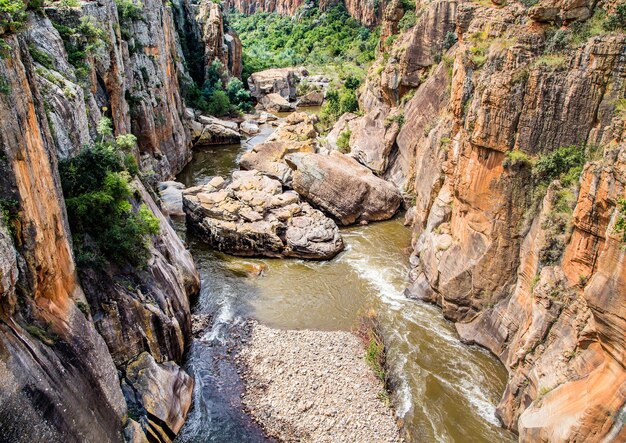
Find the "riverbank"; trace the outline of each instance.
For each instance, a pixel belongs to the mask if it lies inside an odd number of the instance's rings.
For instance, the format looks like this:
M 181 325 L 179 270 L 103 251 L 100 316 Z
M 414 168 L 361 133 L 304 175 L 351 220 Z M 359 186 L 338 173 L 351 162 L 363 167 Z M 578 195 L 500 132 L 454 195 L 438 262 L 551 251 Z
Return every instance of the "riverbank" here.
M 365 361 L 363 347 L 360 340 L 351 333 L 342 331 L 286 330 L 270 328 L 251 321 L 250 337 L 241 350 L 237 358 L 245 385 L 242 402 L 245 408 L 270 436 L 286 442 L 352 442 L 356 441 L 379 442 L 401 442 L 393 411 L 384 401 L 384 388 Z

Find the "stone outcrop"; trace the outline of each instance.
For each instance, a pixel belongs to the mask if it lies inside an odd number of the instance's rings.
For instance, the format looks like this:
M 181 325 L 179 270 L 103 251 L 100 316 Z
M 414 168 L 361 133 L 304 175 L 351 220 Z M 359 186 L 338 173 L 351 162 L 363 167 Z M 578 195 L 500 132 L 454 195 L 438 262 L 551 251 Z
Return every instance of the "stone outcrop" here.
M 184 192 L 183 197 L 188 226 L 204 241 L 218 250 L 236 255 L 251 256 L 286 257 L 313 259 L 331 259 L 343 249 L 343 243 L 336 224 L 319 211 L 300 201 L 298 194 L 292 191 L 283 192 L 280 182 L 273 179 L 254 171 L 237 171 L 232 174 L 232 182 L 228 184 L 220 177 L 216 177 L 206 185 L 190 188 Z
M 151 354 L 144 352 L 128 364 L 125 371 L 125 377 L 122 387 L 129 401 L 129 409 L 136 414 L 144 409 L 147 413 L 146 435 L 150 440 L 169 441 L 171 437 L 179 432 L 184 423 L 184 419 L 191 405 L 194 380 L 175 364 L 168 362 L 161 364 L 157 363 Z
M 228 8 L 232 8 L 244 14 L 252 14 L 258 12 L 274 12 L 282 15 L 295 16 L 299 8 L 306 5 L 306 0 L 227 0 L 225 3 Z M 343 2 L 350 15 L 367 27 L 373 27 L 379 24 L 382 18 L 382 13 L 386 3 L 385 1 L 363 0 L 344 0 Z M 325 10 L 332 6 L 337 5 L 342 0 L 323 0 L 318 3 L 321 10 Z
M 296 105 L 290 102 L 278 93 L 268 93 L 270 94 L 260 96 L 259 102 L 260 108 L 273 113 L 288 112 L 294 111 L 296 109 Z
M 330 155 L 312 154 L 293 154 L 286 157 L 288 164 L 294 169 L 292 183 L 293 189 L 303 197 L 333 216 L 344 226 L 358 222 L 377 221 L 389 219 L 397 212 L 402 201 L 400 193 L 393 185 L 377 177 L 368 169 L 349 157 L 333 150 Z
M 293 16 L 299 8 L 305 4 L 305 0 L 227 0 L 226 4 L 228 8 L 233 8 L 244 14 L 248 15 L 258 12 L 274 12 L 283 15 Z
M 548 2 L 529 9 L 517 4 L 494 6 L 438 0 L 426 5 L 415 26 L 395 41 L 387 60 L 381 59 L 372 68 L 358 98 L 372 131 L 379 130 L 378 144 L 361 148 L 358 160 L 369 166 L 379 165 L 379 172 L 414 196 L 415 204 L 407 213 L 414 230 L 411 282 L 407 294 L 439 304 L 445 316 L 455 322 L 462 340 L 488 347 L 506 366 L 511 378 L 496 412 L 506 427 L 518 432 L 523 441 L 599 441 L 623 438 L 625 430 L 618 417 L 623 414 L 626 373 L 623 343 L 624 319 L 624 251 L 613 225 L 618 217 L 617 201 L 624 196 L 623 114 L 614 107 L 624 91 L 624 34 L 603 34 L 553 51 L 556 39 L 543 22 L 588 18 L 590 4 Z M 599 146 L 605 158 L 587 162 L 579 181 L 539 185 L 531 163 L 562 146 Z M 381 130 L 400 115 L 404 116 L 396 134 Z M 448 49 L 441 45 L 448 32 L 454 32 L 459 41 Z M 354 129 L 349 143 L 354 154 Z M 545 7 L 554 8 L 548 17 Z
M 300 98 L 298 102 L 298 107 L 310 107 L 321 106 L 324 100 L 324 91 L 311 91 Z

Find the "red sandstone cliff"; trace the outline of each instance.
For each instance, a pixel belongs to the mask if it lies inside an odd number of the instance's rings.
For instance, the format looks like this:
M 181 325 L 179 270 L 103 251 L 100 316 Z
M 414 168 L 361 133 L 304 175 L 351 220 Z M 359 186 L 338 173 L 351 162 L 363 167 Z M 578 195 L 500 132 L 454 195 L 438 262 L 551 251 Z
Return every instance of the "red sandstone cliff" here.
M 370 169 L 402 186 L 415 202 L 407 215 L 415 230 L 409 295 L 440 304 L 446 317 L 456 322 L 461 339 L 488 347 L 506 365 L 511 378 L 497 411 L 505 426 L 516 431 L 524 441 L 601 441 L 605 438 L 623 440 L 626 431 L 619 417 L 626 400 L 626 373 L 624 349 L 626 253 L 614 226 L 618 217 L 617 200 L 626 197 L 624 118 L 614 107 L 626 91 L 623 50 L 626 40 L 623 33 L 598 32 L 598 36 L 580 38 L 554 49 L 559 28 L 550 23 L 560 20 L 587 19 L 593 11 L 593 5 L 543 2 L 529 10 L 518 3 L 505 6 L 438 0 L 419 4 L 419 18 L 370 70 L 359 99 L 365 115 L 351 122 L 350 153 Z M 573 185 L 563 185 L 557 180 L 541 195 L 534 185 L 531 161 L 569 144 L 597 148 Z M 529 161 L 507 162 L 507 152 L 521 152 Z M 394 28 L 395 15 L 383 27 Z M 559 30 L 572 34 L 574 27 Z

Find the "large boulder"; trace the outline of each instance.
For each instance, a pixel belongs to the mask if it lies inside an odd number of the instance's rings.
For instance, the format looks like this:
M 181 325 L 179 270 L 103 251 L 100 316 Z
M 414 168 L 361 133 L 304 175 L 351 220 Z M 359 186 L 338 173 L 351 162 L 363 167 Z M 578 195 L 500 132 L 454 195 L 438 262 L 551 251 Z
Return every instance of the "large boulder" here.
M 285 185 L 289 186 L 291 182 L 292 170 L 284 160 L 286 155 L 296 153 L 312 153 L 315 151 L 312 143 L 302 142 L 293 142 L 276 141 L 272 142 L 265 142 L 254 146 L 252 150 L 244 154 L 241 158 L 240 163 L 240 167 L 247 170 L 257 170 L 269 176 L 278 180 Z
M 394 185 L 376 176 L 368 169 L 349 156 L 333 151 L 330 155 L 312 154 L 293 154 L 286 157 L 287 163 L 294 169 L 292 181 L 293 189 L 305 198 L 335 217 L 341 224 L 346 225 L 363 221 L 377 221 L 391 218 L 397 211 L 402 201 L 401 193 Z
M 296 107 L 286 99 L 277 93 L 269 93 L 271 94 L 264 95 L 259 98 L 259 102 L 263 109 L 270 112 L 287 112 L 294 111 Z
M 185 188 L 185 185 L 179 182 L 174 181 L 158 182 L 158 188 L 161 205 L 161 212 L 167 215 L 179 216 L 184 214 L 182 206 L 182 193 Z
M 216 177 L 206 185 L 187 189 L 182 196 L 188 224 L 202 240 L 220 251 L 245 256 L 289 257 L 309 259 L 330 259 L 340 252 L 344 246 L 337 225 L 320 211 L 312 208 L 308 203 L 300 201 L 298 194 L 292 191 L 283 192 L 281 183 L 255 171 L 237 171 L 232 174 L 232 181 L 229 185 L 220 177 Z
M 147 420 L 143 427 L 151 441 L 155 440 L 164 442 L 173 441 L 171 436 L 178 433 L 182 427 L 191 404 L 194 380 L 174 362 L 157 363 L 151 354 L 144 352 L 128 364 L 125 371 L 125 377 L 122 382 L 122 389 L 129 405 L 130 412 L 144 411 L 148 412 L 142 420 Z
M 287 100 L 296 100 L 296 87 L 298 80 L 298 72 L 292 68 L 276 68 L 254 73 L 249 77 L 248 82 L 249 88 L 252 96 L 260 102 L 263 97 L 275 93 Z
M 319 90 L 309 92 L 300 98 L 298 105 L 300 107 L 304 107 L 321 106 L 324 100 L 324 92 Z
M 284 160 L 285 155 L 296 153 L 315 153 L 315 139 L 317 135 L 314 125 L 316 118 L 305 113 L 293 113 L 284 119 L 276 131 L 266 141 L 255 146 L 241 157 L 240 167 L 247 170 L 257 170 L 282 182 L 285 186 L 290 186 L 292 170 Z

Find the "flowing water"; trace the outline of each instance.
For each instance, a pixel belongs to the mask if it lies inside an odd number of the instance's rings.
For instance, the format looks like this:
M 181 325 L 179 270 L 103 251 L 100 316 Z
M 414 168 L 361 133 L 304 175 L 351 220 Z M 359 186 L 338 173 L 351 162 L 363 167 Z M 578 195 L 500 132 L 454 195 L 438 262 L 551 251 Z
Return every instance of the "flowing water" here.
M 195 314 L 213 314 L 213 326 L 203 337 L 194 340 L 189 351 L 186 368 L 196 379 L 194 406 L 179 437 L 183 442 L 248 442 L 267 441 L 260 430 L 240 409 L 241 382 L 227 356 L 229 335 L 244 318 L 254 318 L 268 326 L 291 329 L 351 330 L 360 316 L 372 309 L 377 313 L 388 348 L 388 361 L 394 385 L 392 401 L 411 441 L 474 442 L 510 441 L 514 437 L 500 427 L 495 416 L 495 407 L 505 387 L 506 371 L 494 358 L 482 349 L 461 344 L 452 325 L 444 320 L 439 309 L 434 306 L 405 298 L 403 292 L 407 282 L 410 231 L 397 218 L 389 221 L 342 229 L 346 250 L 333 260 L 325 262 L 295 260 L 239 258 L 215 252 L 192 237 L 187 238 L 202 277 L 202 290 L 194 309 Z M 195 152 L 193 160 L 178 178 L 188 186 L 205 183 L 214 175 L 225 175 L 237 167 L 236 162 L 239 155 L 266 138 L 272 129 L 265 125 L 261 134 L 243 144 L 221 146 Z M 249 270 L 260 265 L 266 268 L 262 276 L 252 276 Z M 184 236 L 184 223 L 179 222 L 179 228 Z

